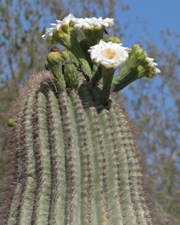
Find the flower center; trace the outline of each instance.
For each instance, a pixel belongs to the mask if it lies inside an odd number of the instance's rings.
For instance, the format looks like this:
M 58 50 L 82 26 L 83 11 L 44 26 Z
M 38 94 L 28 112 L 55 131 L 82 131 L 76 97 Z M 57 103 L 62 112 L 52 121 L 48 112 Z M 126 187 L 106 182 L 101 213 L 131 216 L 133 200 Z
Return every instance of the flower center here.
M 117 52 L 109 48 L 106 49 L 101 51 L 102 56 L 106 57 L 104 58 L 113 59 L 117 54 Z

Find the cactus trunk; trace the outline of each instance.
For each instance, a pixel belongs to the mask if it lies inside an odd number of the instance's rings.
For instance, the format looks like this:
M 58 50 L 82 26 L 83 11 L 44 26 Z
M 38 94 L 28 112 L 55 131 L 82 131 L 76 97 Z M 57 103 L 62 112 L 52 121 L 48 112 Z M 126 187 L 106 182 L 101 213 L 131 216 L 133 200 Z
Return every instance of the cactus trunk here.
M 32 224 L 44 225 L 49 224 L 66 225 L 70 224 L 77 225 L 93 224 L 94 225 L 116 224 L 118 225 L 153 224 L 147 200 L 147 196 L 144 185 L 144 178 L 139 162 L 138 152 L 127 113 L 115 94 L 111 94 L 111 105 L 108 109 L 100 103 L 101 91 L 99 87 L 92 86 L 92 83 L 86 81 L 80 82 L 78 89 L 66 90 L 59 91 L 55 81 L 50 72 L 46 71 L 38 75 L 30 81 L 29 88 L 25 90 L 28 94 L 22 95 L 14 107 L 14 119 L 17 125 L 12 127 L 10 133 L 11 139 L 9 145 L 9 149 L 14 162 L 11 175 L 9 182 L 13 183 L 13 189 L 8 185 L 11 192 L 5 200 L 1 212 L 1 220 L 0 224 L 6 224 L 10 225 L 19 224 L 25 225 Z

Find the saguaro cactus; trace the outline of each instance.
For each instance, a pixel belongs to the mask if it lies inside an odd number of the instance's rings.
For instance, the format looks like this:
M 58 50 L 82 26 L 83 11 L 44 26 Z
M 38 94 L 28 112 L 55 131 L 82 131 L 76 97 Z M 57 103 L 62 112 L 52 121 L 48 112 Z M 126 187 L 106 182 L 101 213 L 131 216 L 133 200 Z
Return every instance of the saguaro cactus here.
M 84 19 L 83 26 L 90 24 L 93 29 L 84 31 L 86 38 L 82 41 L 87 45 L 80 45 L 78 41 L 74 41 L 74 30 L 81 27 L 82 20 L 69 15 L 63 21 L 59 21 L 50 28 L 43 37 L 51 42 L 59 42 L 69 49 L 62 52 L 55 48 L 47 55 L 46 70 L 33 76 L 26 87 L 20 91 L 20 96 L 11 110 L 11 118 L 8 123 L 10 127 L 9 146 L 10 160 L 8 164 L 10 168 L 3 201 L 1 205 L 0 218 L 0 224 L 14 225 L 18 224 L 25 225 L 32 224 L 45 225 L 49 224 L 70 225 L 119 225 L 154 224 L 149 204 L 149 199 L 140 162 L 139 153 L 134 136 L 132 126 L 121 99 L 116 92 L 131 82 L 143 76 L 151 76 L 158 72 L 156 66 L 139 45 L 134 45 L 131 50 L 123 47 L 117 40 L 113 44 L 113 38 L 108 42 L 101 41 L 104 29 L 112 25 L 114 20 L 108 19 Z M 114 70 L 125 61 L 127 61 L 120 73 L 113 79 Z M 86 46 L 91 47 L 88 53 Z M 93 38 L 89 39 L 91 33 Z M 100 49 L 99 54 L 96 50 Z

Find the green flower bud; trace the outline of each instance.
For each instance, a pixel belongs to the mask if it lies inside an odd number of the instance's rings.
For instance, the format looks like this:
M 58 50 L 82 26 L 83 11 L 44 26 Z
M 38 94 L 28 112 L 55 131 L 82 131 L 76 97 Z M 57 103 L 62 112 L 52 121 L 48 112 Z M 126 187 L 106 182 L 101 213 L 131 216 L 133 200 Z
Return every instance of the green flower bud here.
M 8 126 L 10 127 L 14 127 L 16 124 L 14 120 L 13 119 L 9 119 L 7 123 Z
M 123 43 L 122 42 L 119 38 L 115 37 L 109 37 L 107 40 L 107 42 L 111 42 L 119 44 L 119 43 Z

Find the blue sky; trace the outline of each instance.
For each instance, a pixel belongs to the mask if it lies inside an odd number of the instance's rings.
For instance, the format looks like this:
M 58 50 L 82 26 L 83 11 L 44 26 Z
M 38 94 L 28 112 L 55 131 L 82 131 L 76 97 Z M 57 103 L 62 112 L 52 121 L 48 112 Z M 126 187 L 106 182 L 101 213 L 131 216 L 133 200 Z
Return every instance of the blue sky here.
M 119 17 L 122 24 L 129 21 L 134 21 L 138 20 L 141 22 L 135 22 L 129 26 L 126 31 L 126 35 L 132 35 L 128 38 L 123 40 L 123 43 L 132 45 L 136 42 L 139 36 L 146 37 L 151 41 L 161 46 L 161 42 L 160 35 L 159 31 L 168 28 L 173 32 L 175 31 L 180 34 L 180 0 L 173 0 L 169 1 L 165 0 L 152 0 L 148 1 L 144 0 L 124 0 L 123 2 L 130 5 L 129 11 L 121 12 L 119 13 Z M 144 30 L 145 26 L 147 29 L 147 31 Z M 147 32 L 150 34 L 147 35 Z

